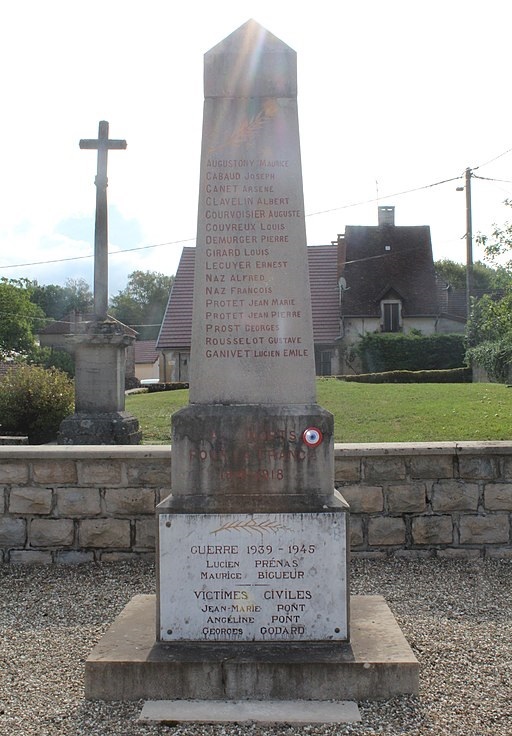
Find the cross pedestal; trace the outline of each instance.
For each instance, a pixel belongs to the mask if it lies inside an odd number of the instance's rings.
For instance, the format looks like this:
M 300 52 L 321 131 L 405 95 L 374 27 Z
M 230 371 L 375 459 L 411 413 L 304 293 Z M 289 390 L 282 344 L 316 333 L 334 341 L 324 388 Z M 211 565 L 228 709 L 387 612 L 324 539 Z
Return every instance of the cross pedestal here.
M 59 444 L 80 445 L 114 444 L 116 445 L 139 444 L 141 440 L 138 420 L 125 410 L 125 348 L 135 340 L 135 333 L 124 325 L 111 318 L 100 322 L 96 321 L 78 323 L 81 330 L 67 336 L 68 350 L 75 355 L 75 413 L 61 422 L 58 440 Z

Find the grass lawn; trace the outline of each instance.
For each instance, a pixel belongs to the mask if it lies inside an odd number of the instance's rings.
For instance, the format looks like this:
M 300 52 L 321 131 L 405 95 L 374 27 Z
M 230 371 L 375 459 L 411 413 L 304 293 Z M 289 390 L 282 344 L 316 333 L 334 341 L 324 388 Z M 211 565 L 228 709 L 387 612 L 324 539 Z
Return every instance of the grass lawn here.
M 347 383 L 331 379 L 317 379 L 317 402 L 333 413 L 335 418 L 335 442 L 441 441 L 486 440 L 512 440 L 512 390 L 501 384 L 369 384 Z M 142 429 L 144 444 L 165 444 L 170 442 L 170 418 L 172 413 L 188 403 L 188 390 L 178 390 L 148 394 L 132 394 L 126 398 L 126 409 L 138 418 Z

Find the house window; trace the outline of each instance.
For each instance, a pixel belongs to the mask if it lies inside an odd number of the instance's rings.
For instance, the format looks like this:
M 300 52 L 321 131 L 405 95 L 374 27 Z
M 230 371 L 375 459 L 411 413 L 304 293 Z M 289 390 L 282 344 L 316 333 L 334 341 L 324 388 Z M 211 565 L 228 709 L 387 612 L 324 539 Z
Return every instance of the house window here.
M 332 354 L 330 350 L 324 350 L 320 352 L 320 376 L 327 376 L 331 375 L 331 366 Z
M 399 332 L 401 328 L 401 305 L 399 301 L 382 302 L 382 332 Z

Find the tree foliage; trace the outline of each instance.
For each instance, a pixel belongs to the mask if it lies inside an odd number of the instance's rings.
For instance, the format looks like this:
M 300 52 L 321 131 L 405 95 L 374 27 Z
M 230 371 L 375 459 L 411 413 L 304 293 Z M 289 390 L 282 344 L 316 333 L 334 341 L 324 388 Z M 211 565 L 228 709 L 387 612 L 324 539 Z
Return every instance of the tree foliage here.
M 26 287 L 26 282 L 22 281 L 2 278 L 0 282 L 0 356 L 5 357 L 27 352 L 35 346 L 35 333 L 37 329 L 45 324 L 45 315 L 42 309 L 31 301 L 30 292 Z
M 480 234 L 476 240 L 484 246 L 485 258 L 493 266 L 497 276 L 497 284 L 502 291 L 484 295 L 481 299 L 473 301 L 470 318 L 467 323 L 466 334 L 468 350 L 467 355 L 470 363 L 483 366 L 491 379 L 505 382 L 509 380 L 512 363 L 512 260 L 510 254 L 512 247 L 512 223 L 506 223 L 502 227 L 495 225 L 490 236 Z M 506 206 L 512 206 L 512 200 L 505 200 Z
M 93 303 L 93 296 L 90 288 L 87 282 L 83 279 L 68 279 L 65 283 L 64 287 L 55 284 L 43 285 L 39 285 L 36 280 L 30 283 L 29 288 L 31 301 L 41 307 L 46 316 L 56 320 L 60 319 L 65 315 L 74 310 L 82 312 L 88 311 L 91 307 Z
M 503 287 L 512 280 L 512 275 L 507 273 L 502 267 L 493 267 L 481 262 L 477 262 L 473 265 L 472 272 L 472 285 L 473 289 L 481 292 L 489 292 Z M 456 289 L 466 289 L 466 274 L 467 270 L 465 264 L 455 262 L 448 259 L 443 259 L 434 263 L 436 273 L 439 277 Z
M 110 313 L 123 323 L 134 328 L 139 334 L 139 339 L 156 339 L 163 318 L 171 287 L 174 281 L 174 276 L 167 276 L 161 273 L 150 271 L 135 271 L 130 274 L 127 286 L 111 299 Z

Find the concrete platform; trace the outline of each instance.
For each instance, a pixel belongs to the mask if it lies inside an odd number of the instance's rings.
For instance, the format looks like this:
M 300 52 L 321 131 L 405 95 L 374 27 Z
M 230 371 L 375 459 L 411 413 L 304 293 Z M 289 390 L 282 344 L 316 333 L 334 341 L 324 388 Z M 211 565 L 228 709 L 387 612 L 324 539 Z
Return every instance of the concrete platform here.
M 350 701 L 308 701 L 304 700 L 282 701 L 251 701 L 247 700 L 231 701 L 191 700 L 193 701 L 146 701 L 138 720 L 143 722 L 171 724 L 188 722 L 193 723 L 254 723 L 267 724 L 286 723 L 295 725 L 361 722 L 361 717 L 357 703 Z
M 351 643 L 311 642 L 258 642 L 240 643 L 180 642 L 165 644 L 155 642 L 156 596 L 139 594 L 132 599 L 92 651 L 85 664 L 85 695 L 86 699 L 121 700 L 289 700 L 291 695 L 298 700 L 371 700 L 386 699 L 401 694 L 418 694 L 419 664 L 382 596 L 351 596 Z

